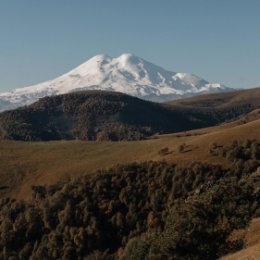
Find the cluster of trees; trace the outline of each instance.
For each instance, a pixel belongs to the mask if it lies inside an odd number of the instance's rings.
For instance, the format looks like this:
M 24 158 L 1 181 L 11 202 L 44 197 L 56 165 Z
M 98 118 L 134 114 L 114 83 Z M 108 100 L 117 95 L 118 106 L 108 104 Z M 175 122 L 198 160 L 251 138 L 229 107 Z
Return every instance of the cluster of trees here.
M 200 195 L 190 196 L 184 201 L 182 200 L 175 204 L 167 218 L 164 229 L 161 233 L 156 233 L 149 237 L 146 236 L 135 238 L 129 241 L 125 249 L 124 260 L 140 260 L 144 259 L 151 260 L 160 260 L 164 259 L 171 260 L 177 260 L 181 259 L 188 260 L 206 260 L 219 259 L 220 256 L 228 252 L 241 248 L 243 241 L 240 239 L 230 242 L 229 237 L 233 230 L 246 227 L 256 207 L 260 207 L 252 197 L 252 187 L 239 185 L 233 178 L 228 180 L 223 180 L 206 192 Z
M 214 155 L 218 155 L 222 156 L 226 158 L 230 161 L 237 161 L 241 160 L 244 162 L 250 160 L 260 160 L 260 144 L 256 141 L 258 140 L 251 140 L 247 139 L 246 141 L 240 142 L 236 140 L 229 144 L 221 146 L 219 146 L 215 143 L 212 144 L 210 150 L 210 154 Z
M 1 199 L 0 204 L 0 259 L 7 260 L 91 260 L 95 259 L 102 260 L 116 259 L 131 260 L 142 260 L 181 259 L 185 260 L 198 259 L 210 260 L 215 259 L 235 245 L 227 240 L 232 231 L 246 226 L 259 206 L 259 194 L 255 188 L 254 177 L 249 175 L 245 176 L 238 175 L 233 168 L 226 170 L 216 165 L 209 165 L 196 162 L 186 166 L 178 166 L 162 162 L 151 162 L 119 166 L 103 171 L 99 171 L 94 177 L 81 177 L 71 181 L 50 186 L 33 186 L 33 199 L 27 202 L 11 199 Z
M 221 121 L 224 122 L 231 121 L 240 117 L 246 115 L 255 109 L 259 107 L 259 106 L 251 104 L 247 103 L 249 104 L 245 104 L 237 105 L 227 106 L 223 108 L 217 108 L 213 109 L 213 111 L 212 115 L 217 118 Z
M 151 129 L 142 125 L 137 127 L 133 124 L 129 124 L 121 119 L 121 114 L 125 111 L 129 101 L 125 95 L 121 95 L 117 93 L 109 93 L 105 94 L 98 92 L 83 92 L 81 93 L 74 93 L 66 95 L 44 98 L 30 106 L 17 109 L 0 114 L 0 122 L 1 128 L 0 133 L 0 137 L 4 139 L 24 140 L 25 141 L 74 139 L 89 140 L 134 140 L 144 138 L 144 136 L 150 134 Z

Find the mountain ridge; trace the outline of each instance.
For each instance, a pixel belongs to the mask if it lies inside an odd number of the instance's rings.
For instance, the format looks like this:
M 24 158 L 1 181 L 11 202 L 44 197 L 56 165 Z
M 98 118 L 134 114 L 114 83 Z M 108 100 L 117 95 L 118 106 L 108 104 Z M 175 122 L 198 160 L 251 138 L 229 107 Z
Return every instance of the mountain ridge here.
M 102 54 L 96 55 L 82 64 L 61 76 L 29 87 L 19 88 L 9 92 L 0 93 L 0 111 L 16 108 L 24 105 L 28 105 L 36 101 L 40 98 L 60 94 L 64 94 L 81 90 L 102 90 L 120 92 L 147 100 L 159 102 L 169 101 L 174 99 L 207 93 L 212 93 L 233 90 L 219 83 L 210 83 L 203 79 L 192 74 L 168 71 L 141 58 L 132 54 L 126 53 L 115 58 Z

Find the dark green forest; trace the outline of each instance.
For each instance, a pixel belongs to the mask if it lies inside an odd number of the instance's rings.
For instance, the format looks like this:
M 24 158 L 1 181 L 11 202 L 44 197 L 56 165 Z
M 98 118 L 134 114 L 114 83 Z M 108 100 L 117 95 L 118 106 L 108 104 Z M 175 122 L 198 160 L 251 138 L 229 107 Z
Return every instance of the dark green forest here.
M 235 230 L 247 227 L 253 217 L 259 215 L 260 197 L 259 186 L 260 182 L 258 168 L 260 166 L 259 143 L 253 140 L 249 140 L 243 143 L 236 142 L 228 146 L 220 146 L 213 144 L 209 151 L 214 156 L 226 156 L 230 163 L 229 169 L 222 166 L 197 162 L 193 162 L 186 166 L 150 161 L 137 164 L 119 165 L 110 169 L 99 171 L 95 175 L 77 178 L 50 186 L 32 186 L 32 199 L 28 201 L 21 201 L 9 198 L 2 199 L 0 203 L 0 259 L 7 260 L 142 260 L 180 260 L 215 260 L 227 253 L 243 247 L 243 239 L 230 240 L 230 235 Z
M 13 110 L 0 113 L 0 139 L 20 140 L 27 141 L 68 140 L 76 139 L 85 140 L 110 140 L 114 141 L 127 140 L 138 140 L 143 139 L 157 133 L 170 133 L 194 129 L 216 125 L 231 120 L 233 120 L 250 112 L 255 109 L 254 105 L 249 103 L 240 105 L 222 108 L 173 106 L 145 101 L 140 99 L 123 94 L 114 92 L 90 91 L 81 92 L 43 98 L 34 104 Z

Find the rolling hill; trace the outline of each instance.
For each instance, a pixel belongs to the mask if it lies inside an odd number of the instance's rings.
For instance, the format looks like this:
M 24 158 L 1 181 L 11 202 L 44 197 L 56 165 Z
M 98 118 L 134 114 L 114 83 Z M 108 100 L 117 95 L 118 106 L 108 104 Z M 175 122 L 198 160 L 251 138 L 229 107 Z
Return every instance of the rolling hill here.
M 25 140 L 69 140 L 73 139 L 90 140 L 139 140 L 158 132 L 169 133 L 208 125 L 207 118 L 205 120 L 202 115 L 191 111 L 185 114 L 178 110 L 169 108 L 158 104 L 146 101 L 120 93 L 100 91 L 86 91 L 51 97 L 47 97 L 29 106 L 7 111 L 0 114 L 0 136 L 2 139 Z
M 234 140 L 243 141 L 250 139 L 255 139 L 260 141 L 259 131 L 260 127 L 260 119 L 240 125 L 229 125 L 227 128 L 217 127 L 210 131 L 205 130 L 198 133 L 194 132 L 193 135 L 182 133 L 175 135 L 158 136 L 154 139 L 128 142 L 124 141 L 118 142 L 113 142 L 101 141 L 103 142 L 69 141 L 33 142 L 0 141 L 0 154 L 1 184 L 0 182 L 2 196 L 8 195 L 21 198 L 30 197 L 31 185 L 50 184 L 87 174 L 91 174 L 100 169 L 105 169 L 122 163 L 141 162 L 149 160 L 158 161 L 163 160 L 184 165 L 192 161 L 197 161 L 220 164 L 228 167 L 228 162 L 223 158 L 219 157 L 215 157 L 209 154 L 210 146 L 214 143 L 221 145 L 232 143 Z M 159 152 L 167 146 L 168 152 L 162 156 Z M 179 152 L 179 147 L 185 142 L 185 148 L 184 152 Z
M 188 243 L 205 243 L 211 249 L 204 252 L 202 247 L 202 255 L 213 254 L 223 255 L 223 252 L 231 252 L 230 248 L 215 249 L 215 242 L 211 245 L 211 239 L 215 239 L 226 247 L 230 232 L 240 227 L 245 228 L 253 215 L 257 202 L 257 194 L 245 185 L 245 179 L 254 184 L 256 192 L 259 185 L 259 173 L 253 173 L 260 161 L 251 160 L 251 156 L 258 156 L 252 145 L 259 144 L 259 136 L 260 118 L 240 125 L 229 124 L 226 128 L 219 127 L 209 132 L 205 129 L 205 134 L 166 136 L 148 140 L 127 142 L 88 142 L 78 141 L 32 142 L 0 141 L 0 200 L 1 240 L 4 246 L 12 241 L 7 251 L 0 251 L 9 255 L 19 254 L 36 255 L 40 260 L 44 256 L 41 248 L 46 244 L 52 251 L 54 247 L 59 254 L 67 254 L 65 239 L 58 240 L 61 246 L 56 247 L 53 239 L 66 238 L 66 241 L 75 241 L 72 247 L 78 250 L 73 255 L 95 253 L 90 259 L 99 254 L 92 249 L 98 249 L 102 252 L 109 247 L 109 254 L 121 259 L 127 254 L 132 255 L 135 251 L 127 253 L 131 243 L 141 236 L 145 236 L 147 243 L 151 243 L 150 236 L 154 230 L 164 233 L 162 226 L 167 220 L 168 208 L 177 203 L 176 214 L 171 215 L 181 230 L 174 231 L 175 236 L 165 235 L 165 239 L 183 239 L 183 227 L 189 231 L 189 221 L 197 221 L 203 225 L 207 223 L 215 228 L 206 230 L 196 229 L 194 234 L 189 232 Z M 257 259 L 259 238 L 247 234 L 248 247 L 233 255 Z M 234 162 L 231 156 L 223 156 L 222 149 L 233 152 L 238 148 L 242 150 L 234 155 L 239 157 Z M 231 216 L 236 226 L 229 228 L 230 222 L 225 221 L 227 216 Z M 195 251 L 183 251 L 196 256 L 201 253 L 199 249 Z M 191 218 L 189 214 L 196 214 L 196 206 L 199 206 L 197 218 Z M 178 216 L 180 207 L 184 210 L 185 218 Z M 86 231 L 87 240 L 77 236 Z M 83 247 L 76 241 L 89 241 Z M 252 228 L 258 224 L 257 219 L 252 222 Z M 204 242 L 203 235 L 212 236 Z M 224 229 L 225 241 L 223 241 L 223 225 L 228 227 Z M 108 256 L 104 255 L 101 259 L 108 260 Z M 82 247 L 90 251 L 79 251 Z M 225 259 L 233 259 L 231 254 Z M 202 232 L 202 236 L 197 236 L 198 232 Z M 9 240 L 4 240 L 6 233 Z M 237 183 L 235 176 L 241 180 Z M 39 242 L 33 246 L 35 239 Z M 215 153 L 219 148 L 221 153 Z M 247 159 L 241 162 L 245 155 Z M 8 223 L 8 216 L 12 217 Z M 167 241 L 162 240 L 165 246 Z M 178 249 L 173 253 L 179 253 Z M 212 147 L 217 150 L 211 151 Z
M 120 93 L 103 91 L 85 91 L 43 98 L 32 105 L 23 107 L 13 110 L 4 112 L 0 114 L 0 139 L 22 140 L 26 141 L 67 140 L 77 139 L 84 140 L 110 140 L 114 141 L 125 140 L 140 140 L 158 133 L 163 134 L 184 131 L 206 127 L 213 126 L 227 121 L 234 120 L 251 112 L 259 107 L 259 89 L 228 93 L 227 97 L 222 95 L 217 94 L 210 96 L 205 96 L 194 99 L 170 103 L 162 104 L 146 101 Z M 213 105 L 217 102 L 223 105 Z M 237 97 L 243 97 L 242 101 Z M 240 100 L 235 102 L 231 100 Z M 209 104 L 205 107 L 205 103 Z
M 186 98 L 178 100 L 167 102 L 168 105 L 177 106 L 193 107 L 202 108 L 217 108 L 240 107 L 248 105 L 254 108 L 260 108 L 260 87 L 251 89 L 232 91 L 233 92 L 219 93 L 202 95 L 194 97 Z

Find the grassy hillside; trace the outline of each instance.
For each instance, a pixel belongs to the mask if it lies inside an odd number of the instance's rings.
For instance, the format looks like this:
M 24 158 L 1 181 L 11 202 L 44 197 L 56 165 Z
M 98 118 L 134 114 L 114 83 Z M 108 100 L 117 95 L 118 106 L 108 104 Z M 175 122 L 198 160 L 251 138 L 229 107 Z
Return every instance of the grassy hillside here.
M 210 153 L 214 158 L 225 157 L 230 166 L 226 169 L 219 165 L 197 162 L 187 163 L 183 166 L 165 162 L 150 162 L 125 164 L 108 169 L 98 171 L 94 176 L 84 176 L 46 186 L 42 184 L 32 187 L 32 198 L 26 201 L 7 199 L 0 200 L 0 259 L 11 259 L 18 260 L 29 259 L 36 260 L 40 259 L 49 260 L 57 259 L 70 260 L 96 259 L 101 260 L 160 260 L 164 259 L 201 260 L 208 260 L 217 259 L 227 253 L 242 247 L 240 238 L 231 237 L 233 233 L 247 227 L 251 219 L 260 209 L 259 179 L 256 170 L 260 160 L 260 144 L 255 140 L 241 142 L 237 141 L 228 144 L 211 146 Z M 160 154 L 165 155 L 165 150 L 161 150 Z
M 0 258 L 17 260 L 28 259 L 61 259 L 72 260 L 91 259 L 108 260 L 117 259 L 128 260 L 159 259 L 181 259 L 185 260 L 216 259 L 228 253 L 236 251 L 242 247 L 239 230 L 247 228 L 252 217 L 259 215 L 259 174 L 257 170 L 259 163 L 259 137 L 260 120 L 253 120 L 240 125 L 232 124 L 202 133 L 185 136 L 185 134 L 159 136 L 155 139 L 129 142 L 94 142 L 72 141 L 36 142 L 0 141 L 0 188 L 1 192 L 0 205 Z M 247 239 L 248 246 L 237 253 L 227 255 L 225 259 L 232 259 L 232 256 L 257 259 L 257 249 L 260 242 L 258 237 L 249 235 Z M 8 200 L 7 196 L 14 197 Z
M 241 107 L 247 105 L 252 107 L 259 108 L 260 104 L 260 88 L 255 88 L 253 89 L 241 90 L 230 92 L 212 94 L 196 96 L 189 98 L 167 102 L 166 104 L 174 106 L 187 106 L 205 108 L 218 108 L 237 107 Z
M 99 169 L 111 167 L 118 164 L 134 162 L 142 162 L 148 160 L 165 160 L 169 162 L 176 162 L 184 164 L 191 161 L 200 161 L 227 164 L 226 158 L 214 157 L 209 154 L 209 148 L 212 143 L 223 144 L 230 143 L 234 140 L 238 140 L 255 139 L 260 140 L 259 132 L 260 126 L 260 119 L 240 125 L 231 125 L 228 129 L 220 127 L 208 132 L 204 128 L 205 134 L 200 133 L 187 136 L 185 134 L 170 136 L 163 136 L 156 139 L 128 142 L 94 142 L 72 141 L 42 142 L 27 142 L 5 141 L 0 141 L 0 161 L 1 193 L 4 195 L 8 194 L 13 196 L 26 197 L 30 196 L 31 185 L 40 184 L 50 184 L 55 182 L 73 177 L 92 173 Z M 180 146 L 185 143 L 184 151 L 180 152 Z M 165 153 L 159 152 L 165 148 L 169 150 Z
M 245 248 L 234 253 L 228 255 L 222 258 L 224 260 L 244 259 L 245 260 L 256 260 L 260 259 L 260 218 L 255 218 L 252 222 L 248 228 L 240 231 L 237 236 L 239 235 L 240 236 L 245 237 L 246 244 Z

